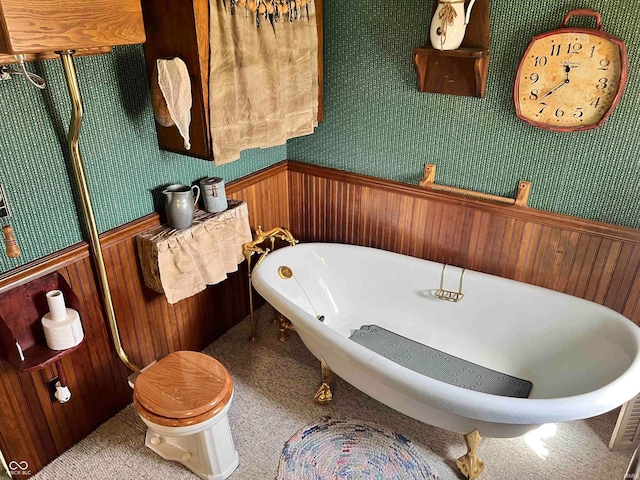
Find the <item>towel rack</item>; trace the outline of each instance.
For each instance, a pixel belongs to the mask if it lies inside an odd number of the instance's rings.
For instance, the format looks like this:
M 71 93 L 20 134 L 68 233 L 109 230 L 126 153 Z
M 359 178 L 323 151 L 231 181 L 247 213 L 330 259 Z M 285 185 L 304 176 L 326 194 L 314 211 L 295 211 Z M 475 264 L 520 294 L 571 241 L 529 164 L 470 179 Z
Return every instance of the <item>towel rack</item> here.
M 506 204 L 527 207 L 531 189 L 532 183 L 527 181 L 519 181 L 517 194 L 515 198 L 502 197 L 495 195 L 448 186 L 435 184 L 436 165 L 432 164 L 425 164 L 423 179 L 419 183 L 419 185 L 431 190 L 448 192 L 496 202 Z

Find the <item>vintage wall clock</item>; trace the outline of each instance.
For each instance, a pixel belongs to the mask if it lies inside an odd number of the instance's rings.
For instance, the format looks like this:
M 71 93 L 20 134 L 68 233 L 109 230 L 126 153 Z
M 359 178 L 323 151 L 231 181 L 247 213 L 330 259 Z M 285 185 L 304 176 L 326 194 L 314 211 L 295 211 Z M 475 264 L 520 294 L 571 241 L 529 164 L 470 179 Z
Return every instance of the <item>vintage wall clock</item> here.
M 627 77 L 628 61 L 625 44 L 622 40 L 603 31 L 600 13 L 591 10 L 581 9 L 569 12 L 558 29 L 540 34 L 532 39 L 520 62 L 514 88 L 514 100 L 517 117 L 539 128 L 563 132 L 594 129 L 602 125 L 620 101 Z M 573 16 L 590 16 L 596 19 L 596 29 L 566 27 Z

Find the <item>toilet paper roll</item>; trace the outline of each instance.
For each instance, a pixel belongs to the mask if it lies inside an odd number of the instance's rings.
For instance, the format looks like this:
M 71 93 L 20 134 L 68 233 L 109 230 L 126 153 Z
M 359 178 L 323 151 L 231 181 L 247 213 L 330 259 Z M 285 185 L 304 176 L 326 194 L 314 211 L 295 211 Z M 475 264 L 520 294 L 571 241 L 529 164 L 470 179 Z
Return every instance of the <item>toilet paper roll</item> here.
M 46 342 L 49 348 L 53 350 L 64 350 L 78 345 L 84 339 L 84 333 L 78 312 L 74 309 L 66 308 L 66 319 L 59 321 L 53 320 L 50 312 L 42 317 L 42 325 L 44 330 Z
M 63 292 L 59 290 L 53 290 L 46 293 L 46 297 L 49 308 L 50 314 L 51 319 L 55 321 L 61 321 L 65 319 L 67 315 L 67 310 L 64 298 Z

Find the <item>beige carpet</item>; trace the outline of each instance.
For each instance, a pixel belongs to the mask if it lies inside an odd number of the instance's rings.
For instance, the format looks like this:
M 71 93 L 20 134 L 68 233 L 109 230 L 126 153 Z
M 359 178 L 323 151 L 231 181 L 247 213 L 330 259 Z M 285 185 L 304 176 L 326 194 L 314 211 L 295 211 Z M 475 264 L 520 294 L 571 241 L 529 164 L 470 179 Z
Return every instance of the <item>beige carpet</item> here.
M 312 397 L 320 378 L 319 364 L 294 333 L 286 345 L 277 341 L 274 327 L 270 321 L 273 315 L 272 307 L 266 306 L 259 310 L 260 341 L 256 344 L 248 343 L 249 321 L 245 320 L 207 348 L 205 352 L 215 356 L 228 368 L 235 381 L 235 397 L 229 413 L 232 430 L 240 457 L 240 465 L 230 480 L 274 479 L 282 446 L 296 431 L 326 415 L 336 418 L 353 418 L 375 422 L 409 438 L 424 454 L 443 480 L 460 479 L 454 460 L 466 450 L 461 436 L 417 422 L 384 406 L 340 380 L 336 382 L 334 403 L 326 408 L 313 404 Z M 536 435 L 514 439 L 484 439 L 479 452 L 487 467 L 479 479 L 558 480 L 622 480 L 632 452 L 609 452 L 607 444 L 617 417 L 617 411 L 593 419 L 546 426 Z M 54 461 L 33 478 L 38 480 L 83 478 L 102 479 L 195 479 L 194 475 L 180 465 L 164 461 L 144 447 L 144 427 L 131 404 L 81 442 Z

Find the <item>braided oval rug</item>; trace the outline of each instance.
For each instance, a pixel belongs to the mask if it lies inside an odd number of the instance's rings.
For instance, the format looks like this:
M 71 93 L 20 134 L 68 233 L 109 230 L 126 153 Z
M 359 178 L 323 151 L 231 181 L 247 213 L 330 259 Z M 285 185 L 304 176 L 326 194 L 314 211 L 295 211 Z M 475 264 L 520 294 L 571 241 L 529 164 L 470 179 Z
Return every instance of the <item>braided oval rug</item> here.
M 318 422 L 299 430 L 285 445 L 280 460 L 276 480 L 291 480 L 310 479 L 319 480 L 350 479 L 403 480 L 437 480 L 439 477 L 409 440 L 376 424 L 352 419 L 342 420 L 333 420 L 329 417 L 324 417 Z

